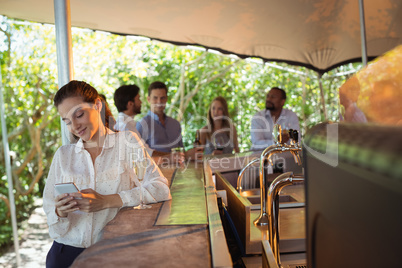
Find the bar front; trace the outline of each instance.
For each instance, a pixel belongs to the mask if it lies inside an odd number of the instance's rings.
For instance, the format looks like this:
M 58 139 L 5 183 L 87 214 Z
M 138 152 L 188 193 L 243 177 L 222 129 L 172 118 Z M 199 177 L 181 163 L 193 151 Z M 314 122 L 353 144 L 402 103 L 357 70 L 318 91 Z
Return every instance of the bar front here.
M 85 250 L 75 261 L 72 267 L 107 267 L 111 266 L 124 267 L 231 267 L 232 264 L 218 210 L 216 193 L 212 180 L 212 174 L 203 170 L 203 162 L 192 163 L 186 168 L 160 168 L 163 173 L 169 181 L 171 190 L 172 200 L 154 204 L 151 209 L 137 210 L 129 207 L 121 209 L 114 219 L 105 226 L 102 236 L 102 240 Z

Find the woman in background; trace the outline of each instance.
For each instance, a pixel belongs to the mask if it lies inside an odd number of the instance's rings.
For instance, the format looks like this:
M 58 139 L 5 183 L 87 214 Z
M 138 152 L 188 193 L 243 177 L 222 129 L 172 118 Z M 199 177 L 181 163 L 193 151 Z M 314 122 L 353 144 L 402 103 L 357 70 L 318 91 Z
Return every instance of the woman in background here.
M 200 131 L 200 141 L 201 145 L 205 145 L 204 154 L 211 154 L 215 155 L 222 154 L 230 154 L 234 152 L 237 153 L 239 152 L 238 142 L 236 129 L 231 120 L 229 116 L 228 110 L 228 106 L 226 101 L 223 97 L 219 96 L 214 99 L 211 104 L 208 113 L 207 117 L 208 121 L 208 125 L 203 127 Z
M 76 144 L 65 145 L 59 148 L 55 154 L 50 168 L 43 195 L 43 206 L 46 214 L 50 237 L 55 240 L 47 256 L 46 267 L 69 267 L 80 253 L 86 248 L 100 240 L 102 230 L 107 223 L 114 218 L 121 207 L 134 206 L 140 204 L 140 191 L 142 191 L 144 203 L 153 203 L 171 199 L 167 181 L 158 168 L 145 151 L 141 142 L 135 134 L 120 132 L 113 132 L 109 127 L 107 118 L 112 115 L 101 113 L 103 105 L 98 93 L 93 87 L 83 81 L 71 81 L 57 92 L 54 98 L 54 104 L 69 130 L 78 140 Z M 137 187 L 136 182 L 138 181 L 133 169 L 133 163 L 143 156 L 147 157 L 149 161 L 142 187 Z M 59 194 L 55 191 L 55 184 L 74 182 L 80 191 L 75 193 Z
M 103 107 L 102 108 L 102 113 L 106 113 L 104 114 L 109 116 L 105 117 L 108 122 L 108 128 L 116 132 L 118 131 L 113 127 L 116 125 L 116 121 L 110 109 L 110 107 L 106 99 L 106 96 L 103 94 L 99 94 L 99 96 L 102 102 Z

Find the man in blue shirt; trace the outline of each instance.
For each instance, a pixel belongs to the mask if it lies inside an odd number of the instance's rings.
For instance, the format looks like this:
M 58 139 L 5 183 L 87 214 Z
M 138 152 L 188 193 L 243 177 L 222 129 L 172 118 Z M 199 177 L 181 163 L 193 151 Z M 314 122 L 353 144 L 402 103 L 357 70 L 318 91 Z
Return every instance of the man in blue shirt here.
M 161 82 L 157 81 L 150 84 L 148 91 L 148 95 L 147 99 L 150 104 L 150 110 L 145 117 L 140 120 L 137 124 L 136 127 L 142 138 L 152 149 L 163 152 L 171 152 L 171 148 L 183 147 L 180 122 L 168 116 L 164 113 L 168 97 L 167 96 L 167 86 Z M 184 153 L 187 159 L 193 159 L 202 157 L 202 148 L 193 148 Z

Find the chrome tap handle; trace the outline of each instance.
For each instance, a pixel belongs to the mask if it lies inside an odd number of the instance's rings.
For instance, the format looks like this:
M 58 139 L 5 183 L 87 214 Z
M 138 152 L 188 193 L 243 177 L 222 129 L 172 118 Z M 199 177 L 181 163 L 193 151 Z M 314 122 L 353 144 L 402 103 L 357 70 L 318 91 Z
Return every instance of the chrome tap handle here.
M 281 265 L 279 247 L 279 193 L 285 186 L 304 181 L 304 177 L 299 175 L 295 175 L 291 172 L 287 172 L 280 175 L 273 181 L 269 187 L 268 192 L 268 198 L 267 202 L 268 210 L 268 217 L 269 221 L 268 225 L 269 235 L 269 242 L 276 261 L 278 266 L 282 267 Z
M 242 181 L 244 173 L 253 163 L 261 161 L 260 160 L 260 158 L 256 158 L 254 159 L 247 164 L 240 172 L 238 176 L 237 183 L 237 188 L 236 188 L 239 193 L 241 193 L 242 189 Z

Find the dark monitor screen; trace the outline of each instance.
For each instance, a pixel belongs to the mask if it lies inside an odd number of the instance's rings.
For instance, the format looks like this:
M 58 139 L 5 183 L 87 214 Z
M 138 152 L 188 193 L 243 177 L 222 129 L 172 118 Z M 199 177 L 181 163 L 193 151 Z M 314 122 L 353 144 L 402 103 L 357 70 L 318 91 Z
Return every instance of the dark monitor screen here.
M 303 150 L 304 168 L 306 183 L 307 266 L 311 268 L 354 267 L 402 267 L 402 128 L 352 124 L 320 124 L 310 130 L 304 138 Z

